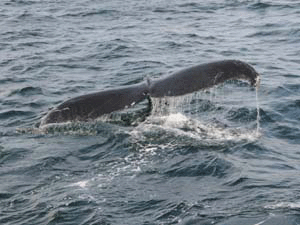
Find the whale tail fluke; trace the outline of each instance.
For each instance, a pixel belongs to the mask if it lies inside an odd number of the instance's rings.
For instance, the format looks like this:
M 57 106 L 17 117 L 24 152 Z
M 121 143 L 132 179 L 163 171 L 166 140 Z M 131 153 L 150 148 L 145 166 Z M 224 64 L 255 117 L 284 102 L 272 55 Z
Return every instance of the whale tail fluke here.
M 67 100 L 48 113 L 41 121 L 41 125 L 52 123 L 59 123 L 69 121 L 86 121 L 97 118 L 97 117 L 132 106 L 148 97 L 155 97 L 176 96 L 183 95 L 204 89 L 206 89 L 229 80 L 241 79 L 249 81 L 252 86 L 259 86 L 259 75 L 252 66 L 246 63 L 238 60 L 226 60 L 203 64 L 182 70 L 169 76 L 154 80 L 148 80 L 140 84 L 128 86 L 123 88 L 106 90 L 100 92 L 84 95 Z

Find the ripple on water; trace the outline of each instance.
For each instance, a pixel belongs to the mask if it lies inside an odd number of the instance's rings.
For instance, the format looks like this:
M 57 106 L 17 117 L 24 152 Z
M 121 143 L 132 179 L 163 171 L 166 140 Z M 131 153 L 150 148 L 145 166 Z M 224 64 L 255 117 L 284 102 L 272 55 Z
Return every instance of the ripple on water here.
M 205 156 L 205 154 L 201 160 L 183 160 L 172 165 L 168 165 L 168 169 L 163 173 L 168 177 L 197 177 L 198 180 L 202 177 L 207 176 L 211 176 L 220 178 L 224 177 L 227 173 L 227 170 L 231 168 L 231 164 L 225 160 L 216 157 L 211 155 Z
M 27 96 L 36 95 L 42 95 L 43 93 L 41 88 L 40 87 L 36 87 L 28 86 L 26 87 L 12 91 L 9 95 L 9 97 L 15 95 Z
M 299 49 L 299 1 L 219 1 L 185 2 L 180 0 L 175 2 L 149 1 L 55 1 L 51 0 L 39 1 L 10 0 L 1 2 L 0 13 L 0 67 L 1 71 L 0 86 L 0 173 L 2 181 L 0 187 L 0 224 L 211 224 L 297 224 L 299 208 L 299 108 L 298 61 Z M 246 92 L 246 84 L 238 82 L 227 83 L 216 92 L 211 90 L 183 101 L 163 99 L 154 111 L 159 113 L 146 118 L 131 111 L 121 118 L 85 123 L 71 123 L 51 125 L 39 128 L 34 126 L 48 106 L 53 106 L 67 98 L 109 87 L 132 84 L 143 80 L 145 76 L 159 77 L 168 72 L 194 65 L 224 58 L 236 58 L 250 62 L 262 74 L 260 109 L 257 113 L 253 90 Z M 255 127 L 257 114 L 261 114 L 261 130 L 257 133 Z M 227 95 L 226 88 L 232 90 L 232 94 Z M 163 104 L 168 104 L 170 108 L 162 108 Z

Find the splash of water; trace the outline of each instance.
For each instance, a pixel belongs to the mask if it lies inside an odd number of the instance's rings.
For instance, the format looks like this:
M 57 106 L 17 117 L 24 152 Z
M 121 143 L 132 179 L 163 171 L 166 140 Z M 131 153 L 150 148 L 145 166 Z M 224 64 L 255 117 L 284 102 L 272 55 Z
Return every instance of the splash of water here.
M 258 91 L 258 87 L 256 87 L 256 96 L 257 110 L 257 130 L 256 131 L 257 135 L 259 135 L 260 125 L 260 113 L 259 106 Z
M 166 115 L 179 113 L 190 114 L 192 110 L 192 106 L 191 102 L 196 99 L 201 99 L 203 98 L 208 99 L 208 98 L 212 99 L 212 92 L 204 91 L 198 91 L 200 92 L 196 92 L 181 96 L 167 96 L 159 98 L 151 98 L 152 104 L 152 115 L 157 116 L 166 116 Z
M 189 94 L 183 96 L 156 98 L 151 98 L 152 106 L 151 119 L 147 119 L 145 123 L 138 119 L 133 119 L 135 117 L 135 111 L 130 111 L 125 114 L 119 113 L 111 115 L 105 115 L 95 121 L 83 122 L 69 122 L 57 124 L 48 124 L 43 126 L 35 127 L 30 129 L 26 128 L 22 128 L 16 129 L 18 133 L 44 134 L 89 135 L 97 135 L 103 128 L 103 124 L 110 124 L 123 125 L 124 117 L 127 122 L 125 126 L 129 126 L 142 124 L 164 126 L 168 128 L 177 129 L 183 131 L 193 131 L 193 133 L 201 138 L 207 139 L 207 137 L 211 137 L 213 139 L 219 138 L 224 139 L 232 138 L 231 134 L 235 132 L 235 138 L 237 133 L 240 133 L 242 129 L 235 128 L 235 130 L 228 128 L 226 130 L 227 125 L 222 122 L 226 120 L 226 114 L 224 119 L 221 111 L 225 112 L 223 106 L 229 105 L 225 97 L 228 93 L 224 93 L 224 88 L 222 85 L 220 89 L 215 88 Z M 258 89 L 260 82 L 259 76 L 256 83 L 256 100 L 257 116 L 256 125 L 257 127 L 253 134 L 258 137 L 260 129 L 260 116 L 258 96 Z M 238 96 L 234 95 L 235 102 L 233 104 L 237 103 Z M 222 93 L 215 94 L 218 90 L 222 92 Z M 232 99 L 229 92 L 229 99 Z M 243 102 L 243 99 L 238 101 Z M 131 122 L 136 120 L 136 123 Z M 137 114 L 140 116 L 143 114 Z M 249 132 L 245 130 L 247 134 Z
M 258 76 L 256 80 L 256 85 L 255 83 L 256 89 L 256 96 L 257 112 L 257 128 L 256 132 L 257 136 L 259 136 L 260 124 L 260 116 L 259 103 L 258 94 L 258 90 L 260 86 L 260 77 Z

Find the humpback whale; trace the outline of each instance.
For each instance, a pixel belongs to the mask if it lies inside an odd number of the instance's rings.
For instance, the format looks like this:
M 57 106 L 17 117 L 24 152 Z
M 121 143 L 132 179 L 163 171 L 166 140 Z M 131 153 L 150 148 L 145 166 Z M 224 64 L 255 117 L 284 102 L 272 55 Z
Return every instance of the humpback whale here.
M 248 81 L 253 86 L 259 86 L 259 75 L 252 66 L 244 62 L 237 60 L 224 60 L 210 63 L 202 64 L 178 71 L 168 76 L 152 80 L 149 79 L 139 84 L 131 85 L 116 89 L 111 89 L 84 95 L 67 100 L 50 111 L 48 113 L 41 121 L 41 125 L 71 121 L 86 121 L 94 119 L 100 116 L 132 106 L 148 97 L 155 97 L 176 96 L 188 94 L 197 91 L 209 88 L 229 80 L 233 80 L 240 79 Z

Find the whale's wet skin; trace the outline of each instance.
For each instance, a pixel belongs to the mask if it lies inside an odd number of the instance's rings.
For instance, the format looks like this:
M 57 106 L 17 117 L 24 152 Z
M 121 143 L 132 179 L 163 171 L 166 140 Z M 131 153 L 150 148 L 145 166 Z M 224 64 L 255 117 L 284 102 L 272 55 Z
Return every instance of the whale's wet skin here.
M 10 225 L 45 224 L 211 224 L 277 225 L 300 223 L 299 208 L 300 122 L 299 1 L 215 1 L 189 2 L 181 0 L 169 1 L 94 1 L 90 0 L 60 1 L 45 0 L 41 1 L 4 0 L 0 2 L 0 199 L 0 224 Z M 215 67 L 207 66 L 218 62 L 219 68 L 234 62 L 245 62 L 260 73 L 261 83 L 257 93 L 250 76 L 237 75 L 227 80 L 225 70 L 213 73 Z M 45 115 L 57 109 L 66 111 L 61 121 L 46 120 L 40 125 Z M 97 98 L 99 91 L 104 99 L 115 100 L 106 103 L 109 107 L 101 108 Z M 68 106 L 79 106 L 74 108 L 75 113 L 67 114 Z
M 164 129 L 171 128 L 175 128 L 178 132 L 183 131 L 182 135 L 187 136 L 193 136 L 201 141 L 205 139 L 214 139 L 220 141 L 224 139 L 239 139 L 248 135 L 257 137 L 260 135 L 259 130 L 259 109 L 256 110 L 252 109 L 252 118 L 250 118 L 232 123 L 228 116 L 231 112 L 236 104 L 239 108 L 243 103 L 246 107 L 249 103 L 244 104 L 246 93 L 253 106 L 256 99 L 256 105 L 258 108 L 258 102 L 257 89 L 254 95 L 255 91 L 246 86 L 240 88 L 239 90 L 235 89 L 236 93 L 231 89 L 236 85 L 232 82 L 227 84 L 181 96 L 168 96 L 156 98 L 149 98 L 149 102 L 145 101 L 144 104 L 139 104 L 136 109 L 133 108 L 102 115 L 93 120 L 83 121 L 78 120 L 62 122 L 58 122 L 46 124 L 42 124 L 37 128 L 19 129 L 20 132 L 31 132 L 37 134 L 57 134 L 92 135 L 101 132 L 102 126 L 105 123 L 117 124 L 123 126 L 128 126 L 135 130 L 151 130 L 157 127 Z M 231 107 L 226 107 L 227 101 L 231 101 Z M 243 92 L 244 96 L 239 98 L 238 92 Z M 259 87 L 259 76 L 255 85 Z M 168 134 L 172 131 L 168 129 Z M 50 118 L 48 114 L 46 119 Z M 243 128 L 239 129 L 242 124 Z M 242 82 L 239 84 L 246 84 Z M 77 98 L 75 99 L 77 105 Z M 138 127 L 138 129 L 133 128 Z
M 260 77 L 253 67 L 244 62 L 237 60 L 224 60 L 221 61 L 203 64 L 185 69 L 163 78 L 151 81 L 148 77 L 147 82 L 122 88 L 106 90 L 69 99 L 50 111 L 41 121 L 41 126 L 46 124 L 67 122 L 68 121 L 90 121 L 104 115 L 133 106 L 148 97 L 150 106 L 151 108 L 151 97 L 157 97 L 162 98 L 172 96 L 177 96 L 184 95 L 209 88 L 229 80 L 243 79 L 249 81 L 252 86 L 259 86 Z

